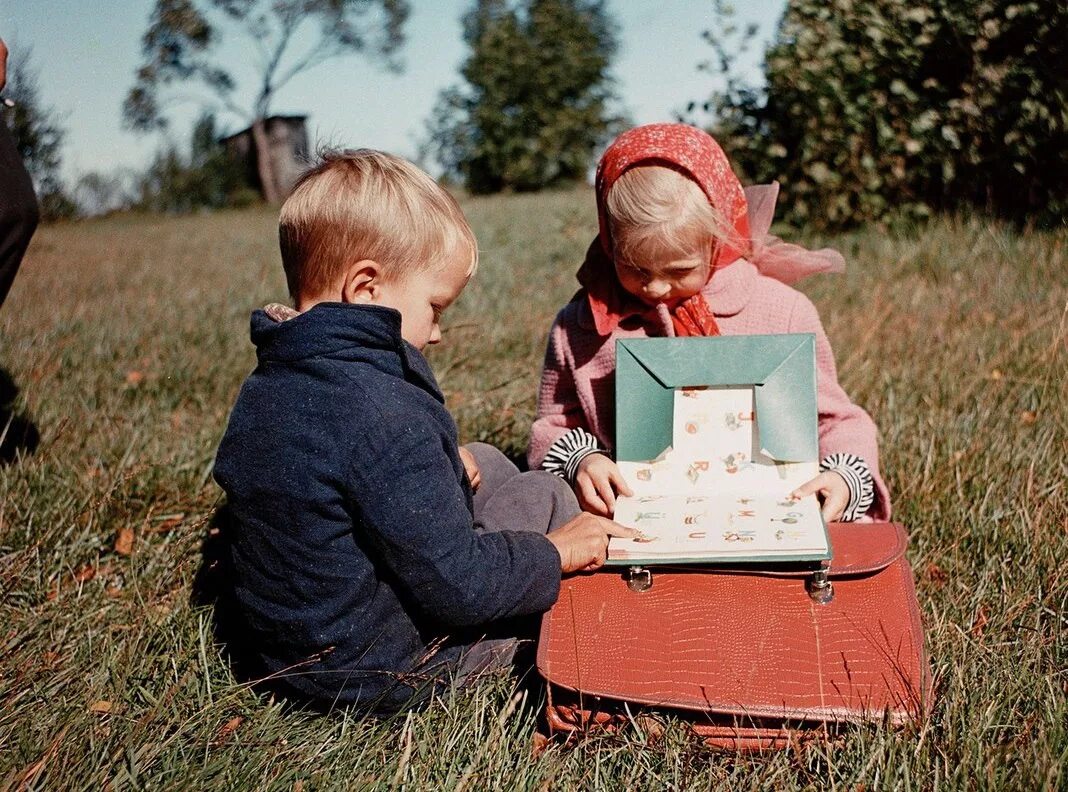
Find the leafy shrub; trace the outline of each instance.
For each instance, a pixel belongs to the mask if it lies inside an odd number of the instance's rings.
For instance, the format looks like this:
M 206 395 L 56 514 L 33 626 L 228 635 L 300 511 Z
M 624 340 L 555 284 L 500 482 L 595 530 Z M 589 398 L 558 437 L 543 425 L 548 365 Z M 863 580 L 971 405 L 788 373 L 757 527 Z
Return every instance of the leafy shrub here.
M 821 227 L 842 227 L 899 213 L 920 218 L 934 211 L 973 207 L 1021 221 L 1048 224 L 1062 221 L 1068 207 L 1068 7 L 1063 0 L 918 0 L 789 0 L 775 40 L 765 53 L 766 88 L 761 92 L 728 80 L 728 90 L 712 98 L 711 109 L 718 114 L 718 135 L 751 180 L 781 179 L 793 220 Z M 710 32 L 713 47 L 726 46 Z

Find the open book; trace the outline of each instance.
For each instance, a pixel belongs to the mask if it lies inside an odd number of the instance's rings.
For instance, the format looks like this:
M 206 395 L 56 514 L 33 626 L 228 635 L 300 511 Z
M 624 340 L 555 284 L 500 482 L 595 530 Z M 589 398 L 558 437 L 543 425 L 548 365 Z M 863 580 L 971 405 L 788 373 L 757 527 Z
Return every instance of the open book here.
M 817 461 L 777 461 L 761 444 L 753 385 L 674 388 L 671 419 L 671 445 L 654 460 L 617 462 L 634 495 L 617 500 L 614 520 L 643 532 L 638 539 L 611 539 L 608 562 L 633 564 L 764 561 L 771 562 L 822 560 L 830 557 L 827 534 L 815 495 L 796 500 L 789 493 L 818 474 Z

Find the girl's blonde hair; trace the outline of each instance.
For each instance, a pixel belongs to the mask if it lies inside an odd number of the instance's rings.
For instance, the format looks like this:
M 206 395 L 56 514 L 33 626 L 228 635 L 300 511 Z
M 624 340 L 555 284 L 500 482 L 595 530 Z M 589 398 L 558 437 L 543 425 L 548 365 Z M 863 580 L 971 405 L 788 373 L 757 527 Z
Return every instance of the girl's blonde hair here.
M 335 283 L 348 263 L 366 258 L 378 262 L 389 279 L 442 266 L 448 257 L 470 251 L 472 272 L 477 265 L 477 244 L 470 225 L 453 197 L 427 174 L 406 160 L 374 149 L 323 151 L 318 165 L 302 175 L 281 209 L 279 223 L 280 248 L 289 289 L 294 299 L 322 294 Z
M 663 163 L 631 167 L 618 178 L 609 191 L 605 201 L 605 208 L 612 240 L 614 258 L 626 264 L 647 261 L 659 261 L 669 257 L 710 259 L 717 239 L 727 237 L 734 232 L 697 183 L 683 172 Z

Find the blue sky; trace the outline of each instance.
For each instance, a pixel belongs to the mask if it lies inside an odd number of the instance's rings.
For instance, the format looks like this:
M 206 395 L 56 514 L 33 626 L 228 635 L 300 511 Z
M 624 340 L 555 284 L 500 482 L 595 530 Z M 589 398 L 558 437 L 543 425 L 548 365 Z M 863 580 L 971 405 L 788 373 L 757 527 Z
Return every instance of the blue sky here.
M 154 0 L 0 0 L 0 35 L 15 53 L 30 48 L 43 101 L 56 109 L 67 131 L 63 173 L 69 181 L 88 171 L 112 172 L 123 167 L 141 168 L 162 140 L 158 135 L 139 136 L 122 129 L 121 105 L 140 60 L 140 41 Z M 365 58 L 354 56 L 330 62 L 298 77 L 279 93 L 273 111 L 308 113 L 312 137 L 338 144 L 375 147 L 413 158 L 431 108 L 440 90 L 459 80 L 458 68 L 465 55 L 459 20 L 473 0 L 412 0 L 413 12 L 407 27 L 407 42 L 403 50 L 404 72 L 394 75 Z M 712 77 L 696 69 L 712 52 L 699 35 L 712 21 L 710 0 L 609 0 L 608 7 L 620 25 L 621 45 L 613 70 L 623 108 L 637 124 L 669 119 L 690 100 L 704 98 L 714 86 Z M 759 23 L 762 37 L 770 36 L 784 6 L 784 0 L 744 0 L 737 4 L 740 20 Z M 227 40 L 226 60 L 240 78 L 255 52 L 249 43 Z M 183 145 L 197 108 L 189 104 L 174 109 L 172 133 Z M 758 54 L 752 55 L 746 69 L 757 75 Z M 236 130 L 237 119 L 222 119 Z

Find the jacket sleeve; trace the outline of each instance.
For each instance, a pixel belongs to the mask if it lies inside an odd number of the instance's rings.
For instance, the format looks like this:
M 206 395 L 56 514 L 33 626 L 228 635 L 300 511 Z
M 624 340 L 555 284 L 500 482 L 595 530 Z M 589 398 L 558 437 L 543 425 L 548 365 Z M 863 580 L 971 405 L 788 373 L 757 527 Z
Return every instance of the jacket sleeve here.
M 559 315 L 550 331 L 538 392 L 536 417 L 532 427 L 527 453 L 528 467 L 533 470 L 539 469 L 551 447 L 572 429 L 579 428 L 589 430 L 578 396 L 573 373 L 574 368 L 568 352 L 569 348 L 564 327 Z
M 789 332 L 815 333 L 816 350 L 818 422 L 820 454 L 821 460 L 833 454 L 852 454 L 862 458 L 870 470 L 874 484 L 874 500 L 867 515 L 877 521 L 889 520 L 891 512 L 889 492 L 880 475 L 876 425 L 866 411 L 851 401 L 838 382 L 833 352 L 815 307 L 806 296 L 799 294 L 790 319 Z
M 451 440 L 433 429 L 410 424 L 395 432 L 383 432 L 369 440 L 366 459 L 376 459 L 375 464 L 352 469 L 353 502 L 373 551 L 417 607 L 431 619 L 449 627 L 474 626 L 517 615 L 545 612 L 558 597 L 561 574 L 559 553 L 544 535 L 529 531 L 477 532 L 452 458 L 445 448 Z

